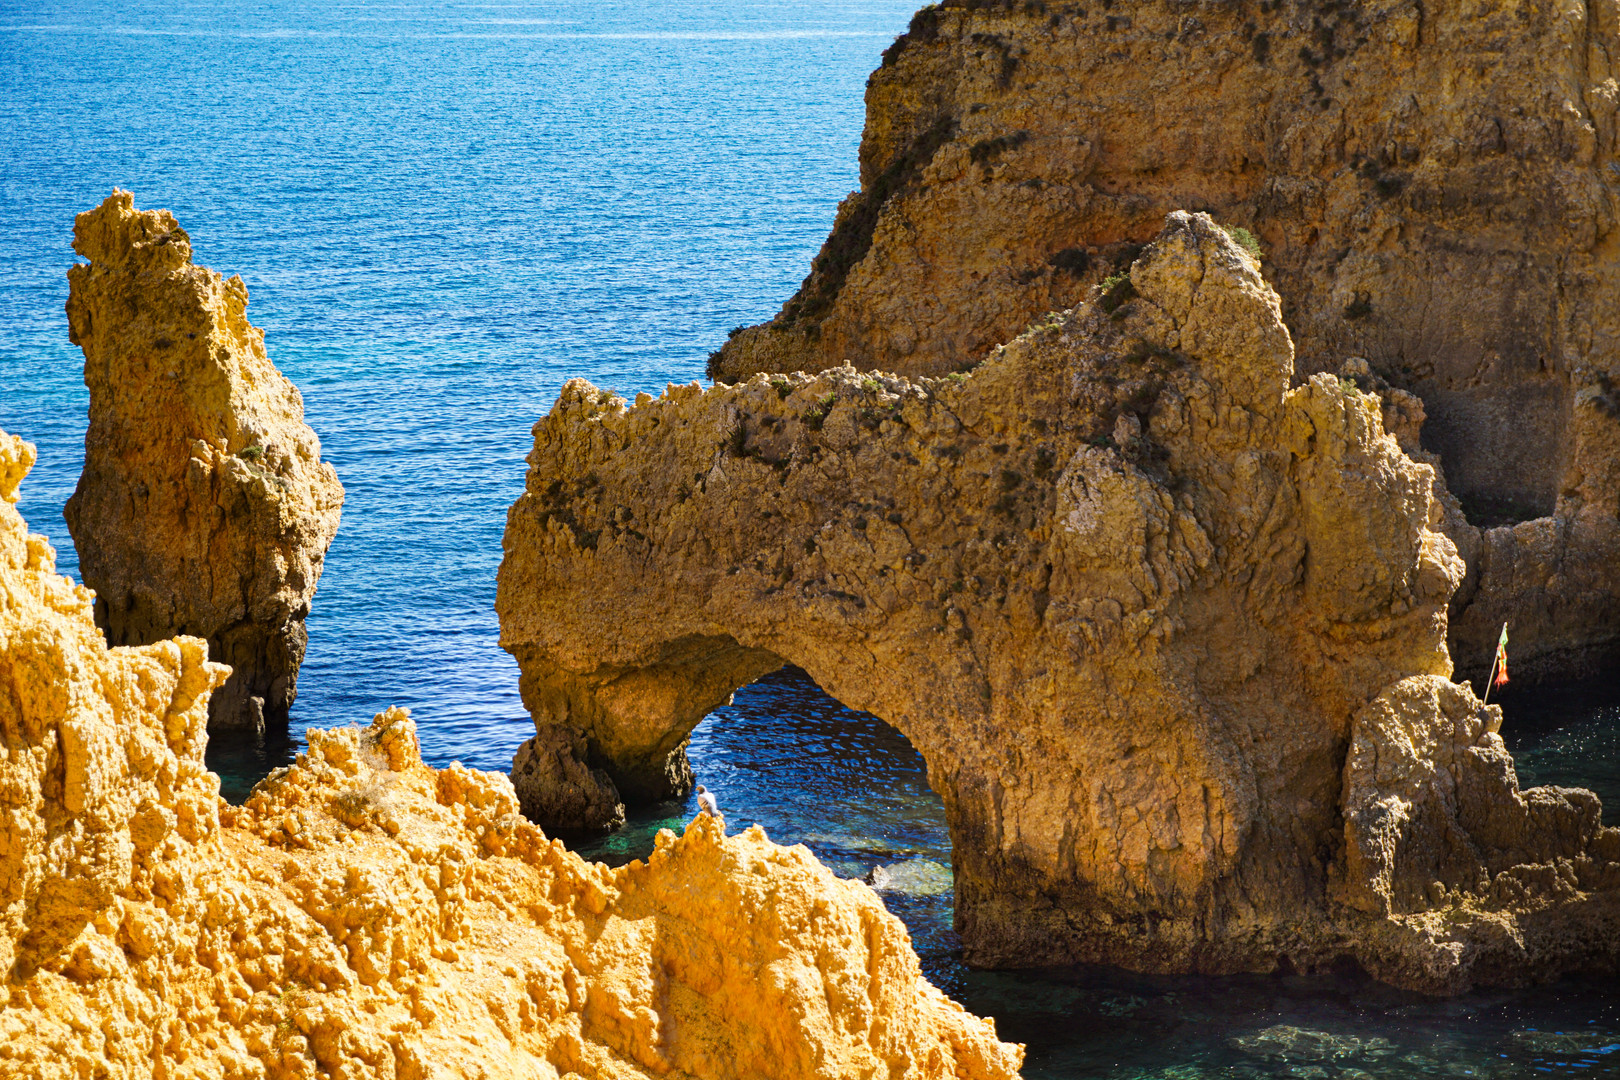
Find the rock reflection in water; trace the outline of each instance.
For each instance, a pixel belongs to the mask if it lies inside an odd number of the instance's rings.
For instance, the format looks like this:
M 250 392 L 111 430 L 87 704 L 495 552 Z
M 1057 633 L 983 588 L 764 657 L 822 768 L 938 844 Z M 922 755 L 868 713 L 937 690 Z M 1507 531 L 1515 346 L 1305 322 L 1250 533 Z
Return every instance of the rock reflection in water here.
M 717 792 L 733 830 L 758 822 L 780 843 L 803 843 L 837 873 L 873 883 L 889 909 L 905 921 L 928 976 L 973 1012 L 996 1017 L 1000 1036 L 1029 1044 L 1025 1075 L 1033 1080 L 1193 1080 L 1319 1077 L 1325 1080 L 1397 1080 L 1426 1077 L 1614 1076 L 1620 1068 L 1620 997 L 1608 983 L 1576 983 L 1437 1001 L 1394 990 L 1360 976 L 1195 978 L 1142 977 L 1103 968 L 981 973 L 965 968 L 951 923 L 950 844 L 942 803 L 928 787 L 923 760 L 900 734 L 876 718 L 842 708 L 803 673 L 790 667 L 738 692 L 733 704 L 717 711 L 693 733 L 690 755 L 697 780 Z M 1522 721 L 1514 752 L 1535 761 L 1537 782 L 1595 782 L 1610 762 L 1563 758 L 1559 748 L 1573 730 L 1582 739 L 1613 738 L 1620 694 L 1588 688 L 1580 698 L 1544 697 L 1562 709 Z M 617 864 L 647 854 L 658 827 L 681 827 L 697 808 L 689 799 L 633 812 L 626 830 L 581 849 L 582 854 Z M 1511 701 L 1505 729 L 1516 722 Z

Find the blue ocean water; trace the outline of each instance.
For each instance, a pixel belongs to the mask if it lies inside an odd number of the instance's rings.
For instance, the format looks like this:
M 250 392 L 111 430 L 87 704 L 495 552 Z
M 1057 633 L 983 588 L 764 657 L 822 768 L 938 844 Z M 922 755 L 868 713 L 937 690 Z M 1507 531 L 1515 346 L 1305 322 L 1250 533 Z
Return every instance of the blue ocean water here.
M 492 603 L 505 511 L 521 490 L 531 428 L 572 375 L 629 394 L 694 380 L 729 328 L 770 316 L 798 282 L 856 177 L 864 79 L 876 55 L 910 16 L 910 0 L 803 4 L 547 2 L 486 4 L 158 3 L 0 3 L 0 207 L 8 226 L 0 245 L 0 424 L 37 442 L 42 460 L 24 490 L 23 513 L 56 541 L 66 573 L 76 566 L 59 512 L 81 468 L 86 395 L 63 315 L 73 216 L 124 186 L 142 207 L 169 207 L 192 236 L 197 261 L 245 279 L 273 361 L 303 390 L 307 416 L 348 491 L 344 515 L 312 615 L 296 717 L 320 725 L 363 719 L 392 703 L 415 710 L 429 757 L 504 769 L 529 723 L 517 698 L 515 665 L 497 647 Z
M 169 207 L 191 234 L 198 262 L 244 276 L 273 361 L 303 389 L 308 417 L 349 493 L 309 624 L 310 644 L 290 736 L 247 747 L 218 740 L 210 757 L 235 795 L 297 749 L 301 728 L 363 721 L 390 703 L 413 708 L 429 760 L 503 769 L 532 727 L 517 698 L 517 668 L 499 648 L 492 606 L 505 509 L 521 490 L 530 428 L 574 375 L 627 394 L 700 379 L 705 358 L 731 327 L 769 317 L 800 280 L 855 177 L 864 81 L 916 0 L 630 4 L 611 0 L 486 3 L 169 0 L 0 3 L 0 427 L 35 441 L 41 462 L 23 488 L 22 513 L 55 541 L 64 573 L 78 571 L 60 511 L 80 471 L 87 399 L 63 312 L 73 216 L 121 185 L 144 207 Z M 840 874 L 872 877 L 910 929 L 930 976 L 971 1008 L 997 1016 L 1004 1036 L 1030 1042 L 1030 1077 L 1493 1076 L 1620 1074 L 1620 1006 L 1610 992 L 1574 985 L 1433 1004 L 1350 979 L 1146 980 L 1093 970 L 990 974 L 963 969 L 950 926 L 949 835 L 916 753 L 882 722 L 845 710 L 791 670 L 746 689 L 695 732 L 692 756 L 699 777 L 722 792 L 735 824 L 758 820 L 780 841 L 806 843 Z M 1618 709 L 1602 687 L 1560 698 L 1513 698 L 1507 730 L 1528 778 L 1591 784 L 1620 806 Z M 658 825 L 688 817 L 690 803 L 651 808 L 590 854 L 617 861 L 643 853 Z

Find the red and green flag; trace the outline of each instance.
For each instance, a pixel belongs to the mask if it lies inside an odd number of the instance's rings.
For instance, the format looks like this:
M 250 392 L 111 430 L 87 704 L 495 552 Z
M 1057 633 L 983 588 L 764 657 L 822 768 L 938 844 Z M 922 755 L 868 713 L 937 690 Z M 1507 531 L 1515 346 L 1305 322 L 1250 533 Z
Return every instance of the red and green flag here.
M 1499 641 L 1496 657 L 1496 674 L 1493 685 L 1498 686 L 1504 685 L 1509 681 L 1507 667 L 1507 656 L 1506 649 L 1508 642 L 1508 624 L 1504 622 Z

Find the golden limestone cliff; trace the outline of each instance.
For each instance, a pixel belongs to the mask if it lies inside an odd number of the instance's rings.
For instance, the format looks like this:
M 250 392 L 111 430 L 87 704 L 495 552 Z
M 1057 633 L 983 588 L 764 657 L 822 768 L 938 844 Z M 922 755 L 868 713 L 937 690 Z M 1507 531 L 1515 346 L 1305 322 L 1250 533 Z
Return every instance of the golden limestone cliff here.
M 1294 387 L 1291 338 L 1256 262 L 1205 216 L 1175 213 L 1126 277 L 998 350 L 971 373 L 912 379 L 844 367 L 624 400 L 575 379 L 536 430 L 526 491 L 510 511 L 496 608 L 545 752 L 529 756 L 519 792 L 528 810 L 567 828 L 607 827 L 619 799 L 663 795 L 683 784 L 686 734 L 737 686 L 785 662 L 800 666 L 840 701 L 889 720 L 921 751 L 950 821 L 956 878 L 956 915 L 968 961 L 986 966 L 1093 960 L 1153 971 L 1315 969 L 1348 955 L 1388 981 L 1436 992 L 1614 966 L 1620 949 L 1620 830 L 1603 828 L 1591 793 L 1547 788 L 1521 792 L 1496 728 L 1501 716 L 1448 679 L 1447 606 L 1464 566 L 1442 532 L 1432 467 L 1409 459 L 1383 427 L 1380 399 L 1325 373 Z
M 332 467 L 320 460 L 320 441 L 305 423 L 300 393 L 267 359 L 262 332 L 246 320 L 247 289 L 242 281 L 191 263 L 190 239 L 167 211 L 136 211 L 130 193 L 120 191 L 76 219 L 74 249 L 89 262 L 72 267 L 67 308 L 72 340 L 84 350 L 90 412 L 83 474 L 64 511 L 86 582 L 96 593 L 96 619 L 114 645 L 145 645 L 181 634 L 207 639 L 211 656 L 231 667 L 231 677 L 211 699 L 210 724 L 262 730 L 266 722 L 286 722 L 307 640 L 304 622 L 340 515 L 344 492 Z
M 842 364 L 930 377 L 968 368 L 1050 310 L 1072 307 L 1102 277 L 1125 268 L 1168 211 L 1192 207 L 1255 234 L 1298 350 L 1300 374 L 1336 370 L 1348 357 L 1366 358 L 1377 375 L 1423 399 L 1423 444 L 1444 459 L 1445 478 L 1469 512 L 1446 524 L 1469 566 L 1452 611 L 1451 650 L 1465 673 L 1483 677 L 1502 621 L 1514 622 L 1516 674 L 1531 677 L 1589 670 L 1620 655 L 1620 320 L 1608 300 L 1620 285 L 1616 119 L 1620 98 L 1620 4 L 1610 0 L 1557 4 L 1528 0 L 1264 0 L 1225 4 L 948 0 L 920 11 L 868 81 L 860 190 L 847 199 L 805 282 L 772 322 L 741 331 L 714 356 L 710 373 L 730 382 L 758 372 L 817 371 Z
M 970 1016 L 924 981 L 904 928 L 865 885 L 836 879 L 802 848 L 776 847 L 758 829 L 727 839 L 711 819 L 699 819 L 681 837 L 661 832 L 649 861 L 614 870 L 580 860 L 521 819 L 509 781 L 496 774 L 424 766 L 409 715 L 389 709 L 365 728 L 310 732 L 308 752 L 261 784 L 243 808 L 225 806 L 203 762 L 208 698 L 228 677 L 196 637 L 108 649 L 92 619 L 92 595 L 52 571 L 54 554 L 42 536 L 30 535 L 12 503 L 34 449 L 0 432 L 0 1023 L 0 1078 L 34 1080 L 93 1077 L 346 1080 L 678 1078 L 697 1080 L 863 1077 L 998 1080 L 1016 1076 L 1022 1049 L 997 1041 L 992 1023 Z

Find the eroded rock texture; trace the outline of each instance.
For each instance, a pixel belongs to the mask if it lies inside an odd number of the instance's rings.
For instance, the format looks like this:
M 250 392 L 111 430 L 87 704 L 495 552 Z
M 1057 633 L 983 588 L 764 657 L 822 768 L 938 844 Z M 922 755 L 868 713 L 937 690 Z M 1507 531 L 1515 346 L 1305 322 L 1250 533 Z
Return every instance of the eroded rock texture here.
M 343 490 L 331 465 L 321 462 L 319 438 L 303 421 L 302 398 L 265 355 L 262 332 L 246 321 L 246 285 L 191 262 L 190 240 L 168 211 L 136 211 L 130 193 L 120 191 L 76 219 L 74 249 L 90 262 L 70 268 L 68 312 L 72 340 L 83 348 L 91 404 L 84 470 L 64 513 L 79 554 L 83 579 L 96 592 L 96 617 L 112 645 L 145 645 L 182 634 L 206 639 L 212 656 L 231 667 L 230 680 L 211 698 L 210 724 L 255 729 L 287 719 L 307 641 L 305 621 L 341 511 Z
M 226 807 L 203 763 L 208 697 L 228 676 L 195 637 L 109 650 L 92 620 L 90 593 L 53 572 L 53 553 L 43 537 L 30 535 L 12 503 L 33 448 L 0 432 L 0 980 L 0 1077 L 33 1080 L 101 1077 L 291 1080 L 319 1076 L 358 1080 L 630 1078 L 1015 1078 L 1022 1049 L 997 1041 L 992 1023 L 969 1016 L 924 980 L 903 926 L 864 885 L 837 880 L 802 848 L 778 848 L 757 830 L 729 839 L 704 818 L 679 837 L 664 831 L 650 860 L 615 870 L 581 861 L 521 819 L 511 786 L 501 775 L 423 766 L 412 722 L 400 709 L 381 713 L 368 728 L 309 732 L 310 750 L 263 782 L 243 808 Z
M 1000 349 L 969 375 L 912 379 L 840 368 L 624 401 L 575 379 L 536 430 L 526 491 L 510 512 L 497 602 L 504 645 L 522 665 L 524 698 L 552 747 L 561 726 L 587 747 L 574 776 L 599 767 L 614 784 L 661 795 L 681 784 L 686 733 L 736 686 L 784 661 L 799 665 L 839 700 L 893 722 L 923 754 L 952 826 L 959 926 L 970 962 L 996 966 L 1085 959 L 1165 972 L 1313 968 L 1350 955 L 1388 980 L 1438 991 L 1613 963 L 1620 944 L 1620 830 L 1599 830 L 1590 794 L 1518 790 L 1509 759 L 1469 691 L 1448 682 L 1447 605 L 1464 565 L 1443 533 L 1432 468 L 1408 458 L 1383 428 L 1380 399 L 1325 373 L 1291 389 L 1293 351 L 1278 300 L 1253 261 L 1205 216 L 1177 213 L 1123 281 Z M 1397 786 L 1380 747 L 1411 747 Z
M 1196 208 L 1257 234 L 1305 375 L 1363 356 L 1383 378 L 1422 397 L 1428 416 L 1423 444 L 1438 452 L 1473 525 L 1450 530 L 1470 565 L 1453 614 L 1452 651 L 1465 671 L 1483 676 L 1501 621 L 1513 621 L 1517 676 L 1583 671 L 1620 656 L 1620 379 L 1613 296 L 1620 273 L 1615 242 L 1620 5 L 1611 0 L 1559 4 L 1493 0 L 1131 4 L 951 0 L 921 10 L 869 80 L 860 191 L 848 197 L 803 286 L 772 322 L 741 332 L 714 357 L 710 372 L 724 379 L 842 365 L 931 376 L 967 368 L 1049 310 L 1070 308 L 1100 277 L 1125 267 L 1171 209 Z

